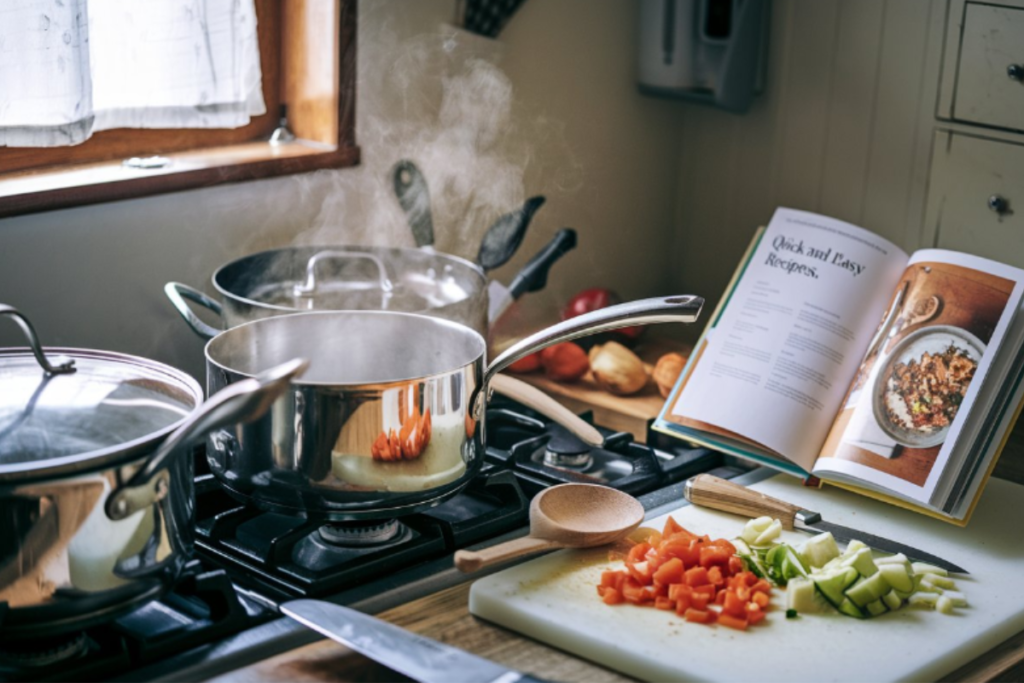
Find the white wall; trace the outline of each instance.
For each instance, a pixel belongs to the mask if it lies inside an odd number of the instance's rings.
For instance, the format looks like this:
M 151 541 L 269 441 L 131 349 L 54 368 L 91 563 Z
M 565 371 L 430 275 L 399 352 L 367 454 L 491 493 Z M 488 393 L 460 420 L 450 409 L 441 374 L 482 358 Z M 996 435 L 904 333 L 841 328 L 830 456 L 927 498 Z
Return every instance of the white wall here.
M 676 286 L 718 300 L 757 225 L 765 225 L 778 205 L 823 213 L 873 230 L 909 250 L 923 245 L 922 225 L 939 73 L 942 32 L 946 4 L 944 0 L 774 0 L 767 88 L 748 114 L 735 115 L 708 108 L 687 105 L 679 119 L 682 136 L 673 273 Z
M 384 183 L 388 166 L 405 154 L 422 164 L 430 182 L 454 186 L 457 174 L 470 184 L 449 198 L 440 186 L 435 228 L 440 248 L 472 257 L 485 226 L 513 200 L 542 192 L 548 198 L 517 257 L 495 275 L 506 281 L 561 226 L 577 228 L 581 246 L 554 269 L 548 291 L 524 302 L 524 313 L 514 324 L 534 325 L 580 287 L 610 285 L 629 298 L 668 292 L 671 282 L 668 246 L 673 226 L 682 105 L 638 96 L 633 75 L 637 10 L 633 0 L 533 0 L 524 4 L 501 37 L 500 64 L 513 88 L 509 111 L 483 161 L 513 178 L 486 173 L 488 165 L 448 154 L 448 132 L 436 127 L 443 59 L 452 70 L 451 57 L 438 54 L 437 26 L 452 17 L 454 0 L 375 0 L 360 3 L 357 135 L 365 158 L 362 167 L 274 179 L 0 220 L 0 301 L 17 306 L 32 318 L 47 344 L 110 349 L 146 356 L 184 368 L 201 379 L 203 372 L 201 346 L 161 294 L 163 284 L 172 279 L 207 288 L 215 267 L 253 251 L 303 240 L 411 245 L 411 240 Z M 482 196 L 498 188 L 502 197 L 484 197 L 466 219 L 456 200 L 477 188 Z M 0 329 L 0 345 L 21 345 L 13 324 Z M 465 104 L 480 103 L 475 94 Z

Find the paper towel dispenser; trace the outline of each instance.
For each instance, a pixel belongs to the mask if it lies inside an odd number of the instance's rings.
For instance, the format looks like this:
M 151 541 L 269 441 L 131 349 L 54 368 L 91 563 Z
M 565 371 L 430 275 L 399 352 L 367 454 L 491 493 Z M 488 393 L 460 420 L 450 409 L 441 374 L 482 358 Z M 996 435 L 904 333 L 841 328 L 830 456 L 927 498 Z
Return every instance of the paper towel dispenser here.
M 770 0 L 640 0 L 639 79 L 640 90 L 645 94 L 694 100 L 735 112 L 748 110 L 755 94 L 763 90 L 767 58 L 767 46 L 770 18 Z

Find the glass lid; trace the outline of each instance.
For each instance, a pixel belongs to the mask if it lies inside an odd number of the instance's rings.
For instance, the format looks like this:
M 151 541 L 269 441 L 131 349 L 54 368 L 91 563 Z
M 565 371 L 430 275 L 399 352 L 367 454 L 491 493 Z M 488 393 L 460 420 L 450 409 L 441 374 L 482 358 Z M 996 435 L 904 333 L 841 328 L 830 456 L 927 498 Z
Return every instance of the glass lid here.
M 68 474 L 116 462 L 135 453 L 142 448 L 151 448 L 202 403 L 202 388 L 190 376 L 171 367 L 147 359 L 111 352 L 80 349 L 43 348 L 46 359 L 55 366 L 70 360 L 74 362 L 74 372 L 49 372 L 43 369 L 30 348 L 0 349 L 0 482 L 25 480 L 57 474 Z

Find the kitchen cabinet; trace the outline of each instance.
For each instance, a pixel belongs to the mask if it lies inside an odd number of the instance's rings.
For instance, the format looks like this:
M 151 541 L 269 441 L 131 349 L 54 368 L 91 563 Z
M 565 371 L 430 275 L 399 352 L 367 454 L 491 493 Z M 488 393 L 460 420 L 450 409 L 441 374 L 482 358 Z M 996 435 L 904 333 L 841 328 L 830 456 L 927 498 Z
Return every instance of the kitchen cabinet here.
M 1024 0 L 1002 0 L 997 3 L 950 0 L 946 16 L 943 54 L 925 216 L 924 237 L 935 246 L 968 252 L 1024 268 L 1024 101 Z
M 927 224 L 935 226 L 935 246 L 974 254 L 1024 268 L 1024 140 L 1017 142 L 976 136 L 950 130 L 938 130 L 935 135 L 929 186 L 929 200 L 926 215 Z

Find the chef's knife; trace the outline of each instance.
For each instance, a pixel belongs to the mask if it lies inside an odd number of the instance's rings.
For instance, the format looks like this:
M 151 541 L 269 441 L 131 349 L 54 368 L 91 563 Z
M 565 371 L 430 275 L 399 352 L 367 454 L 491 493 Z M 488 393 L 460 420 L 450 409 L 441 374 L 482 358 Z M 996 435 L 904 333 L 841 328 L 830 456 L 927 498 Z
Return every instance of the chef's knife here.
M 507 288 L 496 281 L 491 281 L 488 290 L 489 299 L 488 320 L 493 324 L 499 319 L 513 302 L 525 293 L 538 291 L 546 286 L 548 273 L 553 264 L 568 252 L 576 247 L 577 237 L 575 230 L 568 228 L 562 228 L 555 235 L 550 242 L 528 261 L 514 278 Z
M 784 529 L 816 533 L 831 532 L 838 542 L 847 542 L 856 539 L 879 551 L 896 554 L 901 553 L 913 560 L 928 563 L 953 572 L 968 574 L 966 570 L 951 562 L 908 545 L 867 533 L 823 521 L 820 514 L 774 498 L 732 482 L 707 474 L 702 474 L 688 480 L 684 487 L 684 497 L 693 504 L 751 517 L 768 516 L 779 519 Z
M 347 607 L 319 600 L 299 599 L 280 605 L 281 612 L 310 628 L 395 671 L 422 683 L 543 683 L 541 679 L 506 668 L 488 660 L 414 633 Z

